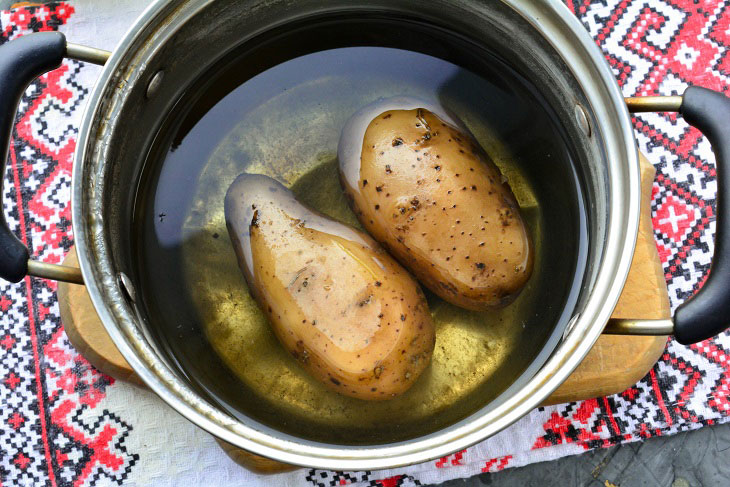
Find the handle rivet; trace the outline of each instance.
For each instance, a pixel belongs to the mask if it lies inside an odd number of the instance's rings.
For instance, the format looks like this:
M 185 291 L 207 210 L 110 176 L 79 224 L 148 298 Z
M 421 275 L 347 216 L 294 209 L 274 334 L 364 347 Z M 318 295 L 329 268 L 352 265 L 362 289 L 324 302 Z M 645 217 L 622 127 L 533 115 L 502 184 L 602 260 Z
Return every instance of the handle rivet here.
M 164 76 L 164 71 L 160 70 L 152 77 L 148 84 L 146 92 L 146 98 L 149 99 L 153 97 L 160 87 Z
M 135 304 L 136 298 L 136 293 L 131 281 L 129 277 L 123 272 L 118 272 L 118 278 L 120 287 L 128 301 Z
M 578 103 L 575 107 L 575 114 L 576 120 L 579 126 L 583 132 L 587 137 L 590 137 L 592 132 L 590 124 L 585 110 L 583 106 Z

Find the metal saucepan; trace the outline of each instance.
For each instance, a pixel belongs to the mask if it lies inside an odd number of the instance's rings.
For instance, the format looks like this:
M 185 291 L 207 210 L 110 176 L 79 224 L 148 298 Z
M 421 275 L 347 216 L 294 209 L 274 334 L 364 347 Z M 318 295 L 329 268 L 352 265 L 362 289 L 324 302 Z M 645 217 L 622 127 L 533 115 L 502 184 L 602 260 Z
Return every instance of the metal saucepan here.
M 494 434 L 523 416 L 555 390 L 583 359 L 601 333 L 674 335 L 681 343 L 697 342 L 725 329 L 730 313 L 730 258 L 725 197 L 728 190 L 729 167 L 730 101 L 720 94 L 692 87 L 682 96 L 624 99 L 602 54 L 578 20 L 560 2 L 525 0 L 481 2 L 475 0 L 303 1 L 167 0 L 151 4 L 112 53 L 67 43 L 61 33 L 40 33 L 23 37 L 0 48 L 0 114 L 3 154 L 7 151 L 15 110 L 26 85 L 67 57 L 105 65 L 83 116 L 75 157 L 72 186 L 73 227 L 80 270 L 35 262 L 3 221 L 0 231 L 0 276 L 14 282 L 28 275 L 85 284 L 102 322 L 121 353 L 150 388 L 187 419 L 234 446 L 287 463 L 333 469 L 377 469 L 426 461 L 466 447 Z M 480 48 L 495 53 L 534 85 L 560 122 L 585 199 L 586 222 L 585 265 L 575 276 L 579 285 L 574 296 L 557 310 L 561 324 L 545 324 L 553 333 L 543 342 L 540 356 L 496 397 L 486 398 L 462 415 L 433 429 L 424 421 L 422 431 L 394 441 L 378 438 L 356 444 L 322 440 L 316 431 L 292 433 L 284 416 L 263 423 L 246 410 L 233 412 L 218 405 L 211 384 L 194 383 L 179 364 L 196 358 L 176 356 L 165 347 L 150 325 L 155 319 L 144 304 L 157 297 L 146 295 L 139 283 L 139 265 L 131 237 L 133 216 L 141 176 L 156 162 L 147 156 L 164 119 L 195 86 L 234 52 L 241 56 L 263 39 L 287 39 L 289 48 L 277 51 L 284 59 L 298 50 L 296 35 L 308 25 L 341 25 L 348 22 L 366 22 L 381 26 L 378 36 L 367 30 L 350 29 L 350 42 L 387 46 L 396 39 L 420 39 L 427 45 L 431 35 L 450 40 L 439 54 L 477 63 Z M 629 111 L 677 111 L 707 135 L 715 150 L 718 168 L 717 233 L 712 271 L 700 293 L 677 309 L 673 320 L 609 320 L 627 276 L 637 235 L 640 194 L 638 158 Z

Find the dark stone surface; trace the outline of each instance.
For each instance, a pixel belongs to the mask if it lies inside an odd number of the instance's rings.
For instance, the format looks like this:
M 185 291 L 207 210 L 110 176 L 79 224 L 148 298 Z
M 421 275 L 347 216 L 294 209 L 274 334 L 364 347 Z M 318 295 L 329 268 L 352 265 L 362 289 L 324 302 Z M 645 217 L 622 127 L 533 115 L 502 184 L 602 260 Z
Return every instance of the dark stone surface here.
M 644 486 L 651 487 L 721 487 L 730 486 L 730 424 L 700 428 L 702 429 L 594 451 L 549 462 L 538 463 L 491 474 L 484 474 L 467 479 L 454 480 L 443 483 L 438 487 L 478 487 L 486 485 L 509 487 L 541 486 L 622 487 Z

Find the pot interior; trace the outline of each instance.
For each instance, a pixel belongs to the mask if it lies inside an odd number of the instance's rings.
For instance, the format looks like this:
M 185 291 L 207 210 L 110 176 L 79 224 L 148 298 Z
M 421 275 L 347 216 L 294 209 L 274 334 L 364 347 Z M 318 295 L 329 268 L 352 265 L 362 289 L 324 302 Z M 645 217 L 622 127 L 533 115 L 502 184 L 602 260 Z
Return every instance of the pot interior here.
M 277 430 L 314 441 L 347 444 L 379 444 L 411 439 L 449 426 L 491 403 L 506 389 L 546 360 L 572 315 L 583 278 L 587 255 L 587 227 L 580 178 L 573 163 L 576 153 L 563 126 L 537 86 L 505 61 L 494 48 L 485 48 L 456 33 L 409 16 L 329 14 L 292 22 L 261 34 L 230 53 L 190 84 L 164 119 L 148 154 L 137 193 L 132 225 L 141 302 L 154 341 L 196 389 L 231 414 L 242 419 L 252 418 Z M 439 103 L 462 120 L 509 180 L 530 229 L 536 256 L 533 276 L 516 301 L 501 310 L 471 313 L 426 292 L 438 338 L 432 362 L 410 391 L 389 401 L 369 402 L 338 395 L 311 378 L 278 342 L 248 290 L 226 230 L 222 204 L 227 188 L 241 172 L 268 174 L 291 188 L 302 202 L 340 221 L 361 228 L 343 196 L 337 173 L 336 146 L 345 121 L 361 107 L 383 97 L 407 95 Z

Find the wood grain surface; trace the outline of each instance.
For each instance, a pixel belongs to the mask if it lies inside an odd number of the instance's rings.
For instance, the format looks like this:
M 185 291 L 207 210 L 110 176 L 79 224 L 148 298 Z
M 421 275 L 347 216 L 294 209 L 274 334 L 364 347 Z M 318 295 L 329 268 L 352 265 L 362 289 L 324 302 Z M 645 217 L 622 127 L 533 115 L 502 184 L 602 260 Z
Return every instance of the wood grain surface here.
M 586 357 L 566 381 L 546 400 L 544 404 L 554 404 L 596 397 L 622 392 L 642 378 L 656 362 L 664 350 L 667 340 L 666 336 L 634 336 L 602 335 Z M 651 215 L 651 193 L 655 172 L 653 166 L 640 153 L 642 191 L 640 224 L 635 251 L 627 280 L 618 302 L 612 314 L 612 318 L 632 318 L 655 319 L 671 317 L 670 305 L 663 271 L 653 235 Z

